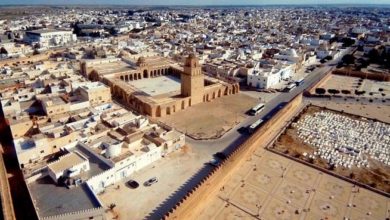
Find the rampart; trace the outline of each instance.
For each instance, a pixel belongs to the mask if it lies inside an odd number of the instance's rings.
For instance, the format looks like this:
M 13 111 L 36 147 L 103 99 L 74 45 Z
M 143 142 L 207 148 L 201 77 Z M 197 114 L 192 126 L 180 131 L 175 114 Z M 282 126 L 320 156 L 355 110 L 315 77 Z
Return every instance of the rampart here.
M 357 77 L 374 80 L 381 81 L 390 81 L 390 74 L 372 72 L 368 72 L 356 71 L 343 69 L 333 70 L 332 74 L 348 76 Z
M 6 168 L 4 163 L 3 156 L 2 148 L 0 145 L 1 150 L 0 155 L 0 194 L 1 202 L 3 217 L 4 220 L 14 220 L 16 219 L 14 211 L 12 199 L 8 180 Z
M 302 94 L 299 94 L 290 102 L 281 109 L 259 129 L 233 152 L 217 167 L 212 171 L 182 198 L 180 202 L 175 205 L 164 217 L 164 219 L 196 219 L 198 213 L 202 210 L 209 200 L 213 198 L 222 186 L 240 167 L 256 150 L 260 146 L 264 147 L 273 140 L 275 136 L 289 121 L 300 109 L 302 105 Z

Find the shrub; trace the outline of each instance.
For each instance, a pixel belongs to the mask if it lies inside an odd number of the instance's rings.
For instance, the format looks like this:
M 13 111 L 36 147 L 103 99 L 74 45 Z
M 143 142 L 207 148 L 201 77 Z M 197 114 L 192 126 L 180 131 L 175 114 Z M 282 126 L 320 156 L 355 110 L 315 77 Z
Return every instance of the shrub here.
M 316 88 L 315 91 L 316 94 L 320 94 L 321 95 L 326 93 L 326 90 L 322 88 Z

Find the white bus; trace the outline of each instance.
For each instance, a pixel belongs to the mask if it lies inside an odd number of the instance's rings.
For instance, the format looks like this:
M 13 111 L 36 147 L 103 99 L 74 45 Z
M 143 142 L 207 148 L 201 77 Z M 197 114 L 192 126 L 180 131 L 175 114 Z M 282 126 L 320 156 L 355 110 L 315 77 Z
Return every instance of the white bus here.
M 265 106 L 264 103 L 261 103 L 252 108 L 249 112 L 250 115 L 254 116 L 258 114 L 263 110 Z
M 292 90 L 296 87 L 296 84 L 294 83 L 292 83 L 288 85 L 284 90 L 286 92 L 288 92 Z
M 248 131 L 249 133 L 253 133 L 259 126 L 260 128 L 260 125 L 264 122 L 262 121 L 264 120 L 260 119 L 258 120 L 252 124 L 248 127 Z

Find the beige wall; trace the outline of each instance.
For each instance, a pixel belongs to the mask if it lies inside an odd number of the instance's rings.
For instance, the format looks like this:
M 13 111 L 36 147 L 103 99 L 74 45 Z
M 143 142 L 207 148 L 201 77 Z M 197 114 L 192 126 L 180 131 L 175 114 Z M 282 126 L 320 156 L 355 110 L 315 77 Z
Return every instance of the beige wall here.
M 1 149 L 0 162 L 0 191 L 1 199 L 2 215 L 4 220 L 14 220 L 16 219 L 14 211 L 12 199 L 8 180 L 7 173 L 3 158 L 3 153 Z M 2 148 L 1 145 L 0 148 Z
M 296 113 L 300 108 L 302 104 L 302 94 L 300 94 L 268 121 L 230 155 L 227 160 L 222 163 L 223 164 L 214 170 L 183 198 L 183 200 L 174 207 L 171 212 L 166 214 L 165 219 L 197 219 L 197 214 L 207 206 L 209 201 L 216 196 L 220 189 L 235 173 L 240 167 L 255 151 L 259 147 L 265 147 Z
M 39 144 L 35 147 L 30 149 L 23 152 L 18 153 L 18 158 L 19 164 L 23 164 L 25 165 L 29 164 L 31 159 L 38 158 L 42 158 L 57 152 L 61 149 L 60 148 L 72 143 L 78 141 L 80 137 L 79 137 L 78 133 L 74 132 L 68 135 L 58 138 L 47 138 L 43 140 L 42 140 L 41 144 Z
M 49 105 L 45 105 L 45 104 L 42 105 L 44 110 L 48 116 L 59 114 L 65 113 L 69 112 L 70 108 L 70 107 L 68 103 L 56 104 L 52 103 L 54 104 Z
M 111 95 L 110 88 L 106 87 L 102 87 L 100 88 L 96 88 L 89 90 L 80 90 L 80 93 L 83 98 L 89 101 L 91 105 L 103 104 L 104 103 L 111 102 Z

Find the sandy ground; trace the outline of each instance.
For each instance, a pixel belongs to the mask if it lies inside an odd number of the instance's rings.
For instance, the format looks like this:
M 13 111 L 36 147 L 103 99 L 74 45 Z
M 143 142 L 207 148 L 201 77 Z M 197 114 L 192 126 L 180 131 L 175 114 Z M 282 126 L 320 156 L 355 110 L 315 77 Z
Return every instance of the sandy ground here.
M 167 199 L 178 189 L 204 166 L 211 158 L 209 149 L 193 148 L 190 146 L 185 146 L 180 151 L 171 153 L 167 156 L 136 172 L 126 179 L 114 185 L 107 188 L 104 193 L 99 195 L 99 199 L 108 207 L 113 202 L 116 206 L 113 211 L 108 211 L 106 215 L 107 219 L 120 219 L 118 220 L 145 219 L 157 207 Z M 130 179 L 136 180 L 141 185 L 136 189 L 130 189 L 125 183 Z M 143 183 L 153 177 L 158 177 L 158 183 L 148 187 L 143 186 Z
M 390 177 L 390 168 L 384 164 L 379 162 L 370 160 L 370 168 L 361 168 L 353 167 L 350 169 L 338 167 L 333 171 L 338 174 L 346 177 L 350 177 L 352 173 L 356 181 L 363 183 L 367 185 L 371 185 L 383 191 L 390 193 L 390 185 L 388 184 L 388 180 Z M 272 147 L 276 150 L 285 153 L 291 156 L 299 158 L 304 160 L 306 159 L 302 156 L 303 152 L 312 153 L 314 152 L 314 148 L 310 145 L 306 144 L 299 138 L 298 138 L 296 129 L 289 127 L 284 134 L 281 135 L 277 141 Z M 300 115 L 300 119 L 306 115 L 311 115 L 318 111 L 322 111 L 320 107 L 310 106 L 305 112 Z M 329 167 L 325 160 L 317 159 L 312 162 L 318 166 L 326 169 Z M 351 117 L 358 120 L 361 117 Z
M 365 91 L 367 92 L 362 96 L 366 97 L 390 97 L 390 82 L 385 82 L 377 81 L 366 79 L 360 81 L 359 82 L 360 78 L 347 76 L 335 75 L 331 75 L 331 78 L 325 82 L 326 83 L 320 87 L 327 89 L 326 90 L 330 89 L 345 90 L 350 90 L 353 94 L 354 90 Z M 343 95 L 341 92 L 339 95 Z M 380 91 L 380 89 L 383 90 L 384 91 Z M 382 93 L 386 95 L 384 96 L 382 94 Z
M 204 210 L 199 214 L 198 219 L 275 219 L 283 220 L 304 219 L 342 219 L 346 218 L 353 219 L 385 219 L 389 217 L 390 199 L 366 190 L 356 187 L 349 183 L 328 175 L 319 171 L 268 151 L 263 150 L 259 156 L 254 155 L 232 176 L 220 190 L 219 194 L 211 200 Z
M 215 100 L 211 102 L 202 103 L 191 107 L 184 111 L 177 112 L 173 115 L 167 116 L 161 119 L 161 121 L 192 137 L 204 139 L 211 138 L 216 138 L 220 137 L 237 124 L 243 121 L 247 116 L 245 113 L 251 108 L 260 102 L 260 101 L 241 93 L 233 95 L 227 96 Z

